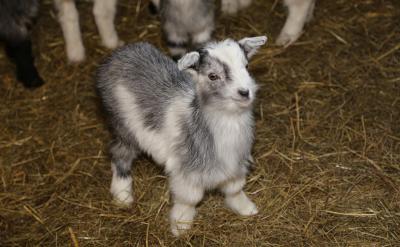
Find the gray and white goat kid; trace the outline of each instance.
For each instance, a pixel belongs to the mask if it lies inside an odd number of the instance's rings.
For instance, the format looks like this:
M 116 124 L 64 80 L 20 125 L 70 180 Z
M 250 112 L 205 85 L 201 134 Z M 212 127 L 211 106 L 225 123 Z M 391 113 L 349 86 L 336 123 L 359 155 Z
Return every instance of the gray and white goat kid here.
M 65 41 L 67 57 L 70 62 L 82 62 L 85 58 L 85 49 L 82 40 L 79 22 L 79 15 L 75 4 L 75 0 L 54 0 L 55 6 L 58 11 L 58 17 L 63 33 Z M 109 49 L 113 49 L 123 44 L 123 42 L 119 40 L 114 24 L 114 20 L 116 11 L 117 0 L 94 0 L 93 12 L 95 19 L 95 21 L 99 31 L 103 45 Z
M 288 15 L 286 19 L 285 23 L 276 41 L 276 45 L 288 46 L 295 42 L 302 34 L 305 23 L 310 21 L 312 18 L 315 5 L 315 0 L 283 0 L 284 5 L 288 8 Z M 223 13 L 230 14 L 235 14 L 238 10 L 246 7 L 251 4 L 251 0 L 222 0 L 221 7 Z
M 166 42 L 170 52 L 173 57 L 179 57 L 185 54 L 190 45 L 193 47 L 199 47 L 210 40 L 214 27 L 214 17 L 215 11 L 214 0 L 154 0 L 152 1 L 155 6 L 159 6 L 161 18 L 161 25 Z
M 151 45 L 146 43 L 131 44 L 117 50 L 99 67 L 97 75 L 97 89 L 109 117 L 113 138 L 110 151 L 113 175 L 111 185 L 111 192 L 117 202 L 128 205 L 133 203 L 131 169 L 131 163 L 141 151 L 151 156 L 157 163 L 163 165 L 167 174 L 174 203 L 170 213 L 171 228 L 174 235 L 179 235 L 190 228 L 196 212 L 195 207 L 201 200 L 205 191 L 217 188 L 224 192 L 226 205 L 240 215 L 255 215 L 258 211 L 256 205 L 243 193 L 248 167 L 252 160 L 251 153 L 254 123 L 252 109 L 257 87 L 247 69 L 248 60 L 266 41 L 266 36 L 241 39 L 239 42 L 229 39 L 215 43 L 209 43 L 198 52 L 192 52 L 185 55 L 176 63 Z

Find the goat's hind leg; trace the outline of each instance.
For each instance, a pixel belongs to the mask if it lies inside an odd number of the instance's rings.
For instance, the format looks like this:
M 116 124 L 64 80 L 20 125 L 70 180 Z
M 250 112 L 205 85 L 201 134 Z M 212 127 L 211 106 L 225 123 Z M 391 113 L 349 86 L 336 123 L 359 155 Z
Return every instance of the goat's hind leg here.
M 113 173 L 110 191 L 111 191 L 115 201 L 119 204 L 126 206 L 132 205 L 134 198 L 133 200 L 132 185 L 131 168 L 133 160 L 136 158 L 139 152 L 137 145 L 135 144 L 126 143 L 120 140 L 114 140 L 110 147 L 111 159 L 112 173 Z

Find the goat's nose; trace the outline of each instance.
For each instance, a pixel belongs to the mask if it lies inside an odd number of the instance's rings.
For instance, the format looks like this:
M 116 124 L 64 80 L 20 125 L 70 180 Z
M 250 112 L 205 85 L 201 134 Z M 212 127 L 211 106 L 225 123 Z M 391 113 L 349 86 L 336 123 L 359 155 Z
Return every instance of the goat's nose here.
M 245 98 L 249 98 L 249 90 L 247 89 L 239 89 L 238 91 L 239 95 Z

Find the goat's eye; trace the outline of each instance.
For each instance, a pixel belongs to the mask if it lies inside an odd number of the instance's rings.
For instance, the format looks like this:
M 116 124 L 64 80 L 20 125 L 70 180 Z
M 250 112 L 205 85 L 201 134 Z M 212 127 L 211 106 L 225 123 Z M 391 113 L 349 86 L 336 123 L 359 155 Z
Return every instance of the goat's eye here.
M 220 78 L 219 77 L 218 75 L 214 73 L 210 73 L 208 76 L 208 78 L 212 81 L 214 81 Z
M 247 70 L 249 68 L 249 64 L 246 64 L 245 68 L 246 67 Z

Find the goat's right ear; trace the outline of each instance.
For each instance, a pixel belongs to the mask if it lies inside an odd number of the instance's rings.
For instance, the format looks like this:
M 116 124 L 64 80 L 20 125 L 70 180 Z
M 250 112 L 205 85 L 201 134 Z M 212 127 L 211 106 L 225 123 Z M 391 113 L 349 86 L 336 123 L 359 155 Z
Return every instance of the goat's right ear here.
M 245 53 L 245 54 L 248 59 L 252 57 L 257 51 L 260 47 L 266 43 L 267 39 L 267 37 L 265 36 L 260 36 L 256 37 L 250 37 L 244 38 L 238 41 L 239 44 L 242 48 Z
M 199 53 L 195 51 L 196 52 L 191 52 L 184 55 L 183 56 L 183 57 L 179 59 L 177 63 L 179 71 L 180 70 L 185 70 L 195 66 L 199 61 L 200 57 L 200 55 Z

